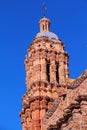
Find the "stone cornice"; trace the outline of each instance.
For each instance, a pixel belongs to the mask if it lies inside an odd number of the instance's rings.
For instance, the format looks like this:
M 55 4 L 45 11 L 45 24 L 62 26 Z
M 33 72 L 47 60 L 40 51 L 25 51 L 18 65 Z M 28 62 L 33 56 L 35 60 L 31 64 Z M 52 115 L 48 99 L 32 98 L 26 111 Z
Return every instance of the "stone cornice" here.
M 34 49 L 34 44 L 37 44 L 41 42 L 43 43 L 44 42 L 49 42 L 51 44 L 62 44 L 60 45 L 64 46 L 61 40 L 59 38 L 59 41 L 55 43 L 56 42 L 54 42 L 50 39 L 46 37 L 43 36 L 43 37 L 38 38 L 34 39 L 32 43 L 31 43 L 29 48 L 28 51 L 28 52 L 32 49 Z
M 29 90 L 31 90 L 33 86 L 39 85 L 43 85 L 43 83 L 46 87 L 49 86 L 53 86 L 55 88 L 56 87 L 57 88 L 62 86 L 65 87 L 67 85 L 61 85 L 57 83 L 54 83 L 42 81 L 41 80 L 39 81 L 33 82 L 30 87 Z
M 44 99 L 48 101 L 53 100 L 51 99 L 47 96 L 36 96 L 31 98 L 30 97 L 29 104 L 30 104 L 36 100 L 40 100 Z
M 33 103 L 35 102 L 33 101 L 40 100 L 38 101 L 46 100 L 47 102 L 51 102 L 49 101 L 53 102 L 54 101 L 53 98 L 49 98 L 48 96 L 36 96 L 31 98 L 30 98 L 28 102 L 28 104 L 24 104 L 24 106 L 21 111 L 20 113 L 20 117 L 21 116 L 25 114 L 25 110 L 28 109 L 30 109 L 30 104 Z M 26 96 L 27 96 L 27 94 L 23 95 Z

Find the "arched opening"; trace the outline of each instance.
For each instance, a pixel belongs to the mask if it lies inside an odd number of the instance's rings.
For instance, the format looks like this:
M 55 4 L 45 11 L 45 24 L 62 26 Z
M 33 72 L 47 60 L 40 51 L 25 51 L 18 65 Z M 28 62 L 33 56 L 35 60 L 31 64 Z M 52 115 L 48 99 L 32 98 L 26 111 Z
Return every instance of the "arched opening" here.
M 46 69 L 47 80 L 50 82 L 50 64 L 48 63 L 47 62 Z
M 43 32 L 44 30 L 44 24 L 43 26 Z
M 59 66 L 60 65 L 56 64 L 56 80 L 59 84 L 59 72 L 58 69 L 59 71 Z
M 45 29 L 47 32 L 47 24 L 45 24 Z

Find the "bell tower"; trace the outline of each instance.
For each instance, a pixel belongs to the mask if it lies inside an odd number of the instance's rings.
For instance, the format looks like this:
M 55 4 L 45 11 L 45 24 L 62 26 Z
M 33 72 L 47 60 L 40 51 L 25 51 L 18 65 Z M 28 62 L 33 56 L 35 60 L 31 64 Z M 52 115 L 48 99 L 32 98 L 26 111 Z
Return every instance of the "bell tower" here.
M 42 17 L 39 22 L 40 28 L 40 32 L 38 33 L 30 46 L 27 51 L 27 56 L 25 59 L 26 80 L 26 92 L 22 99 L 23 105 L 23 107 L 21 113 L 20 112 L 22 126 L 22 130 L 43 130 L 43 120 L 46 113 L 51 107 L 53 105 L 53 101 L 60 96 L 58 94 L 58 89 L 66 84 L 66 80 L 67 80 L 69 76 L 68 65 L 68 55 L 64 50 L 64 45 L 57 35 L 50 31 L 50 23 L 51 23 L 49 19 L 45 17 Z

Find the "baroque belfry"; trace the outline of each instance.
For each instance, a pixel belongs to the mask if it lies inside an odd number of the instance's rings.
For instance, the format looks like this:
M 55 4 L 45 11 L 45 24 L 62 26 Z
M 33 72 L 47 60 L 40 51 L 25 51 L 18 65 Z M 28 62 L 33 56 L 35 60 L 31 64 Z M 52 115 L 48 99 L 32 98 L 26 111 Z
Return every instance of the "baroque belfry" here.
M 36 36 L 27 51 L 27 56 L 25 59 L 26 80 L 26 88 L 27 88 L 26 92 L 22 98 L 23 106 L 23 107 L 20 113 L 22 126 L 22 130 L 87 130 L 87 70 L 84 71 L 83 74 L 76 79 L 70 79 L 69 74 L 68 65 L 68 61 L 69 57 L 67 53 L 64 50 L 65 47 L 63 43 L 59 38 L 57 35 L 50 31 L 50 25 L 51 23 L 49 19 L 45 17 L 44 17 L 39 20 L 40 31 Z

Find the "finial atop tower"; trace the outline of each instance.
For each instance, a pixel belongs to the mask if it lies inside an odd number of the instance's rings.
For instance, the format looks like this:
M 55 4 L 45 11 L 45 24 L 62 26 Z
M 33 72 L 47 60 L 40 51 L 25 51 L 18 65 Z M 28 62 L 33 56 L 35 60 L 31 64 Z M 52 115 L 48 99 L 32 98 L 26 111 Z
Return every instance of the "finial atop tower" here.
M 40 25 L 40 30 L 41 34 L 43 32 L 49 32 L 50 30 L 50 20 L 48 18 L 44 17 L 45 18 L 40 19 L 39 23 Z
M 43 3 L 42 6 L 42 11 L 43 17 L 46 17 L 46 12 L 47 8 L 45 3 Z
M 43 18 L 41 18 L 39 22 L 40 26 L 40 30 L 41 34 L 43 32 L 49 32 L 50 30 L 50 21 L 47 17 L 46 19 L 46 8 L 47 10 L 46 5 L 44 2 L 42 5 L 42 10 Z

